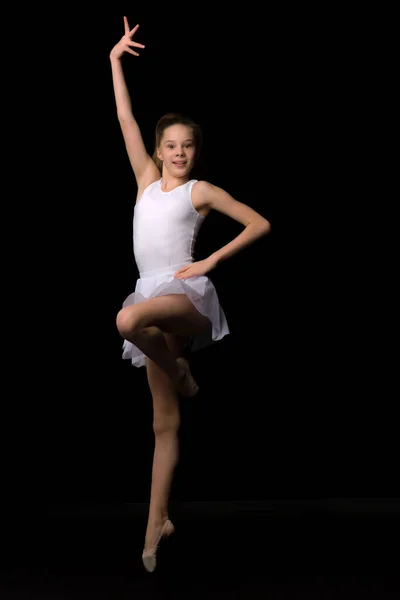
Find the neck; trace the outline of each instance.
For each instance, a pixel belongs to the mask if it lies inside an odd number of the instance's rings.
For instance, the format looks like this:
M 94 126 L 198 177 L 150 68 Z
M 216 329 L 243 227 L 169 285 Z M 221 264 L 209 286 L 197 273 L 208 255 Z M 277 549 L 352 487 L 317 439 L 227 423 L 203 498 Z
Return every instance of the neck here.
M 181 177 L 173 177 L 167 172 L 163 170 L 161 178 L 161 189 L 164 191 L 170 191 L 175 188 L 188 182 L 190 178 L 188 175 Z

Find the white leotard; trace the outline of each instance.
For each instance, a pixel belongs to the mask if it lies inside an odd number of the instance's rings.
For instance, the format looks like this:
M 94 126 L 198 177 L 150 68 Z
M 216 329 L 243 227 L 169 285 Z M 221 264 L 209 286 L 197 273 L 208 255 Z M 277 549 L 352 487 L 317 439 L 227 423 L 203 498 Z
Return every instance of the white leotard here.
M 145 190 L 136 204 L 134 209 L 133 232 L 133 244 L 135 260 L 140 274 L 156 270 L 192 262 L 196 238 L 204 217 L 197 212 L 192 203 L 191 194 L 193 184 L 198 180 L 191 180 L 168 192 L 161 191 L 161 179 L 149 185 Z

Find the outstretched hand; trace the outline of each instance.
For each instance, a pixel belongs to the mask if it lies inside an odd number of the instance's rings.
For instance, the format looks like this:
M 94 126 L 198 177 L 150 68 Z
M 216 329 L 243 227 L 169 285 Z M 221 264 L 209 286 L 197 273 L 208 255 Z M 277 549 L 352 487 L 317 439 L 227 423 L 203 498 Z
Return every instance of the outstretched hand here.
M 129 24 L 126 16 L 124 16 L 124 23 L 125 33 L 121 39 L 114 47 L 111 51 L 110 56 L 111 57 L 119 59 L 126 52 L 131 54 L 135 56 L 139 56 L 138 53 L 131 49 L 131 47 L 144 48 L 146 47 L 142 44 L 132 41 L 132 37 L 136 32 L 139 27 L 139 23 L 132 29 L 129 28 Z
M 175 273 L 174 278 L 181 279 L 183 280 L 191 277 L 200 276 L 204 275 L 216 267 L 216 261 L 210 258 L 208 258 L 203 260 L 192 263 L 181 268 Z

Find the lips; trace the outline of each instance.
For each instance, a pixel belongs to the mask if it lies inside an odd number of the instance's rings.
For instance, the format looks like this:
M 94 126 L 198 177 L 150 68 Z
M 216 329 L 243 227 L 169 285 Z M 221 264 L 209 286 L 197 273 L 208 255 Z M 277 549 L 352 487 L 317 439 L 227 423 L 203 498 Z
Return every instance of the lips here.
M 180 166 L 183 166 L 187 163 L 184 161 L 173 161 L 173 164 Z

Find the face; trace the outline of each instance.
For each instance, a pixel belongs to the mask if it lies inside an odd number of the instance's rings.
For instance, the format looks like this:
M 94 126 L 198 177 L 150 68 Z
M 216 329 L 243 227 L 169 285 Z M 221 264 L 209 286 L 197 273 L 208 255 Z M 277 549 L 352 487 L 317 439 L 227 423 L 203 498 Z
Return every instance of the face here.
M 195 147 L 192 130 L 191 128 L 180 124 L 176 124 L 165 129 L 157 154 L 158 158 L 163 161 L 164 166 L 173 177 L 182 177 L 189 174 L 193 166 L 195 157 Z

